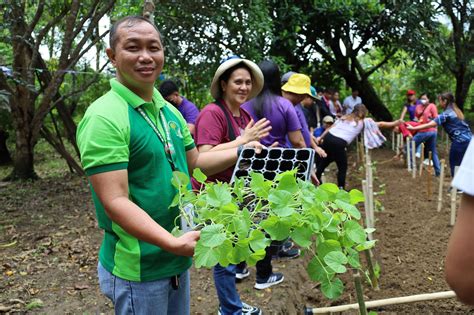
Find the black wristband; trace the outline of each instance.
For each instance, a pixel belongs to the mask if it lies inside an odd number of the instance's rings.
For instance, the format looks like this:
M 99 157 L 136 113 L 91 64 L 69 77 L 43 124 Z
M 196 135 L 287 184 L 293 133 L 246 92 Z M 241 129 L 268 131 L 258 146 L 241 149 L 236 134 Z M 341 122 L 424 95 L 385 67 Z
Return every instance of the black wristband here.
M 244 147 L 243 145 L 239 145 L 237 149 L 237 157 L 240 157 L 241 152 L 243 151 Z

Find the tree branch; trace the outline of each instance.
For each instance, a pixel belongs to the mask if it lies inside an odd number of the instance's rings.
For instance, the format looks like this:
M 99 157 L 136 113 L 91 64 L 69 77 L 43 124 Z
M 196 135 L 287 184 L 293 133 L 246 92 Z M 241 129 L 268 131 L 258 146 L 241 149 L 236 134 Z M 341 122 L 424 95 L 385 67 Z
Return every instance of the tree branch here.
M 44 9 L 45 1 L 43 0 L 41 0 L 38 5 L 36 11 L 35 15 L 33 18 L 33 19 L 29 25 L 27 27 L 24 36 L 28 36 L 31 35 L 31 34 L 39 21 L 43 13 Z
M 379 64 L 371 68 L 370 70 L 366 71 L 362 77 L 363 79 L 367 79 L 367 78 L 381 67 L 387 63 L 394 55 L 397 51 L 397 49 L 394 49 L 390 52 L 389 52 Z

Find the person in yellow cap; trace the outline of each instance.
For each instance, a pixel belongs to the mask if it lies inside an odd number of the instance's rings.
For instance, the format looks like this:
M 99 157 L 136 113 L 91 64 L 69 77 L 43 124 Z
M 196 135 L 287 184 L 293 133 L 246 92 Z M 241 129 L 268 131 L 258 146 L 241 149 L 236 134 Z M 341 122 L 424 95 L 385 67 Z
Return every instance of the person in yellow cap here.
M 295 107 L 297 115 L 302 127 L 302 133 L 305 140 L 306 146 L 309 148 L 313 148 L 319 156 L 326 157 L 325 151 L 318 146 L 311 136 L 307 122 L 305 118 L 301 103 L 306 96 L 314 97 L 313 96 L 310 89 L 311 83 L 310 79 L 307 75 L 296 73 L 291 75 L 287 82 L 282 86 L 282 96 L 290 101 Z

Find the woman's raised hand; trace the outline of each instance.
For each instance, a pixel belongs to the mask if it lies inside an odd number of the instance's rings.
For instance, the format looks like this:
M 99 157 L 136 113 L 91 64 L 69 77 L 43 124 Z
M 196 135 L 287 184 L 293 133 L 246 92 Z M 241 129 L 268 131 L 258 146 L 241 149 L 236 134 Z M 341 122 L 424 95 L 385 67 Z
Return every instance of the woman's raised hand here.
M 258 141 L 263 138 L 267 136 L 272 128 L 270 125 L 270 121 L 265 118 L 260 119 L 255 124 L 253 118 L 246 127 L 242 135 L 241 136 L 243 140 L 247 143 L 251 141 Z

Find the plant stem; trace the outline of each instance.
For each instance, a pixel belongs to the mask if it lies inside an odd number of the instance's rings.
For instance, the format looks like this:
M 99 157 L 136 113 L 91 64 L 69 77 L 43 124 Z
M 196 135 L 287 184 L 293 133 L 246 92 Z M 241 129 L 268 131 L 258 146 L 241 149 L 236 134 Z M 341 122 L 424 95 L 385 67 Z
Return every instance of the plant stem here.
M 369 249 L 364 251 L 365 253 L 366 258 L 368 266 L 370 278 L 372 286 L 376 291 L 380 290 L 379 286 L 378 281 L 377 275 L 375 274 L 374 265 L 372 259 L 373 255 L 371 250 Z
M 364 300 L 362 285 L 359 269 L 353 269 L 353 274 L 356 291 L 357 300 L 359 305 L 359 313 L 362 315 L 367 315 L 367 312 Z

